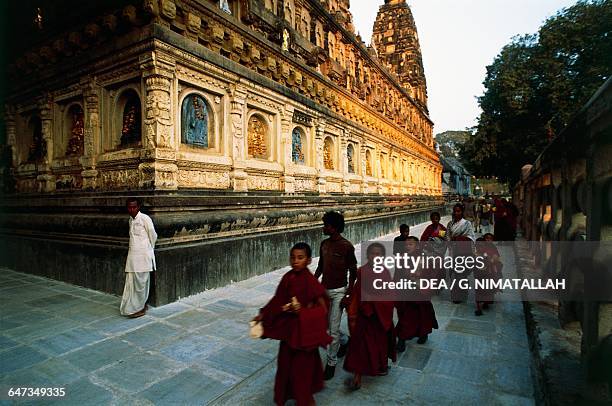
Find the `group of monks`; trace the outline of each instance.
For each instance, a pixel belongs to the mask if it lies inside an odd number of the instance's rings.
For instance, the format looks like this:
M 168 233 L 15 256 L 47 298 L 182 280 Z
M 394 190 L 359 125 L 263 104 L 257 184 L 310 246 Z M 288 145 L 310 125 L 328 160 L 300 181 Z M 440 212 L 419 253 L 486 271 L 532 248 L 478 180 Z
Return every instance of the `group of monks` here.
M 396 361 L 397 353 L 405 351 L 407 339 L 418 338 L 417 343 L 424 344 L 430 334 L 438 325 L 431 299 L 432 291 L 418 290 L 408 301 L 390 296 L 380 296 L 374 301 L 370 295 L 374 278 L 387 282 L 422 278 L 425 272 L 442 279 L 447 276 L 443 269 L 418 268 L 410 271 L 396 267 L 393 277 L 386 268 L 374 270 L 375 257 L 385 257 L 385 246 L 379 243 L 371 243 L 366 250 L 367 262 L 357 269 L 353 245 L 339 234 L 344 231 L 344 218 L 339 212 L 327 212 L 323 218 L 323 233 L 330 236 L 321 243 L 318 267 L 313 276 L 308 267 L 312 261 L 312 248 L 304 242 L 295 244 L 290 251 L 290 270 L 282 278 L 273 297 L 253 320 L 264 328 L 262 338 L 280 339 L 277 374 L 275 379 L 274 400 L 277 405 L 284 405 L 288 399 L 295 399 L 298 406 L 316 404 L 313 395 L 323 389 L 325 380 L 333 378 L 336 362 L 342 350 L 338 351 L 340 340 L 339 328 L 342 309 L 346 308 L 350 335 L 343 367 L 354 375 L 343 382 L 350 391 L 360 389 L 362 376 L 383 376 L 388 374 L 388 360 Z M 445 255 L 447 241 L 476 241 L 471 222 L 463 218 L 464 207 L 458 203 L 453 209 L 452 219 L 446 227 L 440 224 L 440 213 L 431 213 L 432 222 L 425 230 L 420 239 L 409 235 L 409 226 L 400 226 L 400 235 L 394 241 L 394 252 L 399 246 L 401 251 L 415 258 L 422 254 L 423 245 L 418 241 L 427 241 L 430 248 L 428 255 Z M 487 234 L 476 253 L 487 257 L 490 264 L 499 264 L 499 253 L 492 242 L 494 236 Z M 493 292 L 476 292 L 477 316 L 493 301 Z M 451 298 L 456 304 L 464 301 L 468 293 L 451 291 Z M 318 347 L 327 348 L 327 363 L 324 371 Z M 453 246 L 450 255 L 462 254 L 459 249 Z M 394 325 L 394 309 L 397 309 L 397 325 Z M 451 270 L 451 278 L 466 277 L 458 274 L 453 276 Z M 474 251 L 474 244 L 468 243 L 469 249 Z M 491 277 L 481 273 L 474 277 Z
M 431 301 L 425 297 L 421 301 L 397 302 L 393 300 L 362 301 L 362 285 L 374 275 L 373 258 L 385 256 L 385 247 L 379 243 L 371 243 L 367 249 L 367 263 L 351 272 L 352 260 L 343 261 L 342 257 L 355 257 L 340 234 L 345 226 L 341 213 L 331 212 L 324 217 L 324 233 L 330 237 L 321 244 L 320 263 L 314 275 L 307 268 L 312 260 L 312 248 L 303 242 L 294 245 L 290 252 L 291 269 L 282 278 L 273 297 L 253 320 L 263 326 L 263 338 L 280 339 L 274 393 L 275 404 L 284 405 L 288 399 L 295 399 L 298 406 L 316 404 L 313 395 L 324 388 L 324 379 L 332 379 L 335 364 L 331 365 L 329 349 L 339 337 L 333 325 L 340 322 L 332 314 L 346 307 L 350 335 L 343 368 L 355 375 L 344 382 L 347 388 L 354 391 L 360 388 L 362 375 L 375 376 L 388 375 L 388 359 L 395 361 L 397 353 L 405 350 L 405 340 L 418 337 L 418 343 L 424 343 L 432 329 L 438 327 Z M 408 252 L 416 255 L 419 239 L 407 236 L 403 241 Z M 330 272 L 342 273 L 346 284 L 346 273 L 351 273 L 350 281 L 346 289 L 336 287 L 341 278 L 326 274 Z M 376 277 L 388 281 L 406 276 L 396 272 L 393 279 L 388 269 L 384 269 L 382 273 L 376 273 Z M 328 347 L 327 365 L 324 372 L 318 347 Z M 340 289 L 345 294 L 339 302 L 329 298 Z M 330 250 L 330 242 L 337 244 L 342 240 L 339 253 Z M 394 327 L 393 318 L 393 308 L 397 308 L 398 322 Z M 323 283 L 319 282 L 318 277 L 323 274 Z M 336 310 L 329 306 L 340 306 Z M 322 265 L 322 259 L 328 263 Z

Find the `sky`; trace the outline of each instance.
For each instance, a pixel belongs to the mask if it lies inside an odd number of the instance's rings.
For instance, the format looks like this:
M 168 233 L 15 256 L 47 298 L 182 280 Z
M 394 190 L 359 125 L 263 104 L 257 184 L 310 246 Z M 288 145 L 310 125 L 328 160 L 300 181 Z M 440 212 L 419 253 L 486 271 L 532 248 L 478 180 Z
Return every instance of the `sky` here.
M 434 122 L 434 134 L 450 130 L 462 130 L 475 125 L 480 112 L 476 98 L 484 93 L 483 81 L 486 74 L 486 66 L 490 65 L 503 46 L 510 42 L 512 37 L 529 33 L 536 33 L 545 20 L 564 8 L 574 5 L 577 0 L 406 0 L 414 16 L 419 37 L 428 89 L 428 105 L 431 118 Z M 351 0 L 351 9 L 355 28 L 367 44 L 371 42 L 372 29 L 379 6 L 384 4 L 384 0 Z

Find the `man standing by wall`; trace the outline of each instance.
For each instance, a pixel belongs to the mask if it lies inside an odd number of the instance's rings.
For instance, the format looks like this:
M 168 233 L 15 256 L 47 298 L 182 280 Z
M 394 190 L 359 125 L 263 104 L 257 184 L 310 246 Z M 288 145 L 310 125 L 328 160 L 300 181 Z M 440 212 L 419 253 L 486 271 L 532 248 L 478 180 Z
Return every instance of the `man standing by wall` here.
M 140 212 L 140 204 L 137 198 L 128 198 L 126 203 L 128 212 L 130 216 L 129 223 L 129 249 L 125 268 L 126 278 L 120 309 L 120 313 L 125 316 L 132 318 L 140 317 L 144 315 L 146 311 L 146 303 L 149 294 L 150 276 L 150 272 L 155 271 L 155 266 L 154 247 L 157 239 L 157 235 L 150 217 Z
M 317 268 L 314 275 L 317 279 L 322 275 L 322 284 L 326 289 L 330 300 L 329 321 L 330 334 L 333 339 L 327 350 L 327 361 L 324 379 L 329 380 L 334 376 L 341 339 L 340 326 L 342 313 L 341 304 L 343 299 L 350 297 L 356 277 L 357 262 L 353 245 L 340 234 L 344 231 L 344 217 L 339 212 L 326 212 L 323 218 L 323 234 L 330 236 L 322 242 L 320 248 L 320 256 Z M 350 276 L 347 285 L 347 272 Z

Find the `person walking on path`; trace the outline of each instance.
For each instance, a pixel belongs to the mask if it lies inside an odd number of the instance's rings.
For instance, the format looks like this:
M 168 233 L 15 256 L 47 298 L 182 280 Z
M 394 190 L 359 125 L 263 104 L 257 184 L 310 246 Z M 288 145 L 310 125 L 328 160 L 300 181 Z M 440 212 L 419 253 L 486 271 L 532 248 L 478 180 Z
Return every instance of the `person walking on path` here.
M 253 320 L 263 324 L 263 338 L 278 339 L 280 343 L 274 389 L 274 400 L 277 405 L 283 405 L 290 399 L 295 399 L 298 406 L 308 406 L 316 404 L 313 395 L 324 388 L 322 365 L 318 347 L 328 345 L 332 339 L 327 333 L 327 325 L 328 299 L 325 289 L 309 270 L 308 266 L 312 260 L 312 251 L 309 245 L 302 242 L 294 245 L 290 252 L 290 264 L 292 269 L 283 276 L 273 297 Z
M 409 236 L 409 232 L 410 228 L 407 224 L 401 224 L 399 228 L 400 234 L 394 238 L 393 247 L 393 253 L 394 255 L 398 253 L 403 255 L 404 251 L 404 243 Z
M 424 344 L 427 340 L 429 335 L 433 329 L 439 328 L 431 298 L 432 293 L 430 289 L 417 289 L 408 298 L 404 295 L 396 299 L 395 306 L 397 310 L 398 320 L 395 331 L 398 339 L 397 346 L 397 352 L 404 352 L 406 347 L 405 342 L 413 338 L 418 337 L 417 344 Z M 419 279 L 430 279 L 431 270 L 419 265 L 419 268 L 410 271 L 404 268 L 396 269 L 394 277 L 394 281 L 399 282 L 403 280 L 411 280 L 419 287 Z M 421 256 L 422 252 L 418 237 L 411 237 L 405 242 L 408 255 L 415 257 Z
M 153 222 L 149 216 L 140 212 L 140 203 L 138 199 L 133 197 L 126 199 L 127 210 L 130 216 L 129 223 L 129 249 L 125 269 L 126 277 L 124 289 L 120 306 L 120 314 L 132 318 L 140 317 L 144 315 L 146 311 L 146 303 L 149 295 L 150 279 L 150 272 L 154 271 L 156 267 L 154 252 L 154 248 L 157 238 L 157 234 L 154 228 Z
M 473 243 L 476 239 L 471 222 L 463 218 L 464 212 L 464 206 L 458 202 L 453 208 L 452 220 L 447 224 L 447 239 L 453 242 L 450 248 L 452 257 L 464 257 L 473 256 Z M 466 282 L 460 282 L 467 279 L 464 271 L 460 272 L 455 268 L 451 274 L 455 281 L 451 293 L 451 300 L 455 303 L 460 303 L 466 300 L 468 292 L 466 289 L 462 289 L 460 286 Z
M 351 391 L 361 388 L 361 375 L 376 376 L 388 375 L 388 359 L 396 361 L 395 341 L 393 323 L 393 314 L 394 302 L 388 293 L 377 294 L 372 292 L 378 299 L 371 301 L 361 295 L 364 290 L 372 291 L 372 282 L 376 279 L 381 279 L 386 282 L 391 282 L 391 276 L 388 270 L 384 269 L 379 273 L 375 272 L 373 266 L 375 257 L 385 257 L 385 247 L 379 243 L 373 243 L 367 247 L 367 258 L 368 262 L 357 270 L 357 279 L 347 311 L 351 338 L 343 367 L 346 371 L 354 373 L 353 378 L 348 378 L 344 383 Z
M 329 237 L 322 241 L 320 248 L 320 256 L 317 268 L 314 275 L 317 279 L 322 276 L 322 284 L 326 289 L 330 300 L 329 321 L 329 330 L 333 340 L 327 351 L 327 358 L 324 378 L 329 381 L 334 375 L 341 341 L 344 341 L 343 346 L 345 351 L 347 338 L 341 334 L 340 327 L 342 311 L 342 306 L 347 303 L 352 293 L 352 289 L 356 279 L 357 263 L 354 246 L 341 235 L 345 227 L 344 217 L 339 212 L 329 211 L 323 217 L 323 233 Z M 347 273 L 349 278 L 347 283 Z

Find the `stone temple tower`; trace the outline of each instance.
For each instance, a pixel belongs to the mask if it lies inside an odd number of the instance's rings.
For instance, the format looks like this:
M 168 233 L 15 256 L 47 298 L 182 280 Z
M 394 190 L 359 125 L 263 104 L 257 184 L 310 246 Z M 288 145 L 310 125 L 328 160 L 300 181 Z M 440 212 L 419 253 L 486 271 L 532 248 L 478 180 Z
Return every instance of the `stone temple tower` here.
M 426 83 L 417 31 L 414 19 L 410 9 L 405 0 L 385 0 L 385 4 L 380 6 L 374 25 L 372 41 L 379 59 L 389 70 L 397 75 L 402 86 L 406 88 L 412 96 L 421 106 L 427 110 L 427 98 Z

